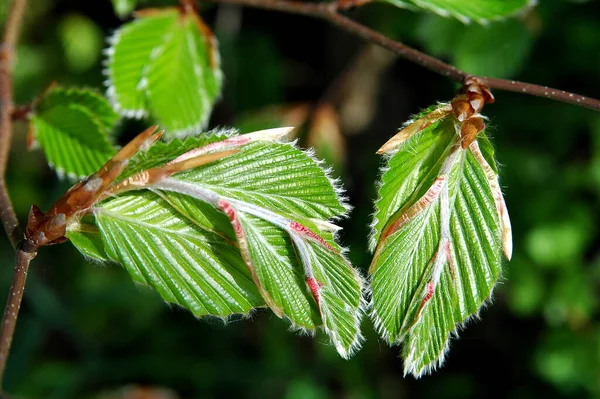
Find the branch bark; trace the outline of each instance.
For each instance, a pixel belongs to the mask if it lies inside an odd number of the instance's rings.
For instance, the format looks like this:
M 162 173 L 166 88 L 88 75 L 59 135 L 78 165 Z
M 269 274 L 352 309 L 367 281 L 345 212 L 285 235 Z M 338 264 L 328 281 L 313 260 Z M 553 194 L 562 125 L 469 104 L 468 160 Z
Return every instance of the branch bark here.
M 12 114 L 14 106 L 13 100 L 12 69 L 16 45 L 27 0 L 14 0 L 11 6 L 6 23 L 2 43 L 0 47 L 0 219 L 14 249 L 22 237 L 17 218 L 8 193 L 5 180 L 6 170 L 12 139 Z
M 36 256 L 36 251 L 26 245 L 27 249 L 17 248 L 17 244 L 23 240 L 23 236 L 7 190 L 5 178 L 7 164 L 12 142 L 12 115 L 14 108 L 12 78 L 12 70 L 16 45 L 27 0 L 13 0 L 6 23 L 2 42 L 0 46 L 0 219 L 12 245 L 16 250 L 15 268 L 13 278 L 0 328 L 0 387 L 1 387 L 7 360 L 12 341 L 20 307 L 22 301 L 25 283 L 30 262 Z
M 28 246 L 26 244 L 23 248 L 17 249 L 15 263 L 15 268 L 6 306 L 4 312 L 0 329 L 0 387 L 2 387 L 4 373 L 10 350 L 23 295 L 30 262 L 38 253 L 31 248 L 24 248 Z
M 308 16 L 324 20 L 366 41 L 377 44 L 396 54 L 432 71 L 462 83 L 471 75 L 436 58 L 421 52 L 402 43 L 393 40 L 353 20 L 338 13 L 338 3 L 308 3 L 292 0 L 210 0 L 216 3 L 225 3 L 277 11 L 293 14 Z M 478 77 L 482 82 L 492 89 L 516 92 L 547 98 L 584 107 L 595 110 L 600 112 L 600 100 L 543 86 L 523 82 L 487 77 Z

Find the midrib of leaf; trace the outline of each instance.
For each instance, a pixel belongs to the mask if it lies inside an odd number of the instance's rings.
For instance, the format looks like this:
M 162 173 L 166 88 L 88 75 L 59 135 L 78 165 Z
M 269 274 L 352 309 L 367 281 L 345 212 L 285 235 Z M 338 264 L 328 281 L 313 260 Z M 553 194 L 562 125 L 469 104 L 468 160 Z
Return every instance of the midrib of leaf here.
M 233 246 L 237 246 L 235 239 L 235 235 L 228 220 L 224 214 L 218 211 L 210 204 L 197 200 L 176 192 L 169 192 L 158 190 L 154 192 L 171 206 L 193 223 L 200 228 L 206 231 L 217 235 L 230 242 Z M 205 209 L 211 209 L 215 211 L 208 215 L 204 213 Z M 195 214 L 191 212 L 192 208 Z M 217 224 L 219 228 L 216 228 Z
M 170 66 L 170 70 L 168 67 L 162 67 L 161 71 L 162 73 L 156 77 L 156 81 L 160 82 L 161 86 L 173 87 L 173 83 L 177 81 L 177 78 L 186 78 L 188 74 L 182 74 L 181 72 L 182 60 L 185 58 L 182 56 L 183 50 L 187 44 L 187 39 L 180 23 L 177 23 L 172 31 L 165 39 L 165 43 L 159 52 L 164 52 L 168 50 L 172 56 L 169 60 L 171 62 L 164 64 Z M 183 98 L 179 96 L 176 96 L 179 108 L 185 103 L 189 101 L 189 98 Z M 185 40 L 181 44 L 181 36 L 184 36 Z M 184 92 L 178 94 L 188 94 Z M 177 43 L 177 45 L 173 45 L 173 43 Z
M 417 291 L 419 285 L 408 284 L 421 276 L 422 269 L 415 270 L 414 264 L 417 253 L 422 253 L 420 259 L 425 259 L 427 263 L 435 253 L 439 230 L 437 223 L 430 223 L 430 218 L 435 215 L 440 205 L 436 207 L 430 206 L 402 229 L 386 239 L 384 248 L 380 254 L 376 253 L 373 262 L 378 257 L 386 256 L 386 260 L 381 261 L 377 269 L 372 272 L 372 279 L 373 291 L 390 293 L 386 298 L 380 298 L 376 295 L 373 296 L 374 306 L 373 312 L 376 326 L 387 340 L 391 342 L 401 342 L 406 334 L 405 325 L 408 313 L 401 314 L 392 309 L 397 308 L 408 310 L 410 302 Z M 402 256 L 406 263 L 403 267 L 405 272 L 394 273 L 399 266 L 394 264 L 394 259 L 401 255 L 395 251 L 388 253 L 388 248 L 398 248 L 397 243 L 402 242 L 408 243 L 411 236 L 410 243 L 410 248 L 407 256 Z M 394 319 L 390 320 L 380 312 L 377 311 L 379 299 L 384 309 L 391 309 Z M 395 299 L 391 299 L 392 293 L 398 290 L 402 291 L 413 285 L 415 286 L 409 295 L 397 295 Z M 415 231 L 409 227 L 416 224 L 420 225 L 419 229 Z M 399 326 L 398 331 L 392 331 L 389 326 Z M 426 234 L 427 230 L 431 230 L 431 234 Z M 384 272 L 385 277 L 378 277 Z M 386 302 L 388 306 L 383 306 Z
M 98 215 L 105 215 L 117 220 L 131 224 L 134 224 L 149 230 L 154 230 L 165 233 L 170 233 L 175 235 L 180 236 L 186 237 L 190 239 L 196 239 L 198 235 L 190 234 L 189 232 L 185 233 L 181 233 L 180 231 L 170 229 L 163 227 L 158 228 L 156 225 L 149 224 L 145 222 L 142 222 L 133 218 L 125 217 L 116 213 L 109 211 L 103 207 L 98 207 L 95 212 Z M 197 223 L 187 217 L 186 220 L 195 225 L 201 227 Z
M 199 33 L 191 15 L 187 15 L 178 20 L 167 41 L 155 58 L 146 75 L 148 79 L 147 93 L 149 102 L 155 116 L 168 130 L 178 134 L 201 128 L 205 123 L 210 113 L 212 100 L 218 93 L 210 96 L 207 91 L 210 77 L 204 74 L 209 72 L 213 73 L 209 66 L 199 64 L 196 51 L 209 51 L 205 48 L 197 49 L 194 35 Z M 180 114 L 175 118 L 173 110 Z M 217 86 L 211 88 L 218 89 L 218 84 Z
M 362 316 L 362 311 L 366 306 L 362 294 L 362 280 L 343 255 L 339 253 L 337 248 L 333 250 L 315 242 L 302 243 L 296 238 L 297 247 L 304 245 L 305 249 L 298 252 L 309 253 L 309 259 L 303 259 L 305 269 L 310 269 L 314 278 L 323 285 L 319 290 L 319 307 L 324 326 L 341 356 L 347 360 L 360 345 L 363 339 L 360 328 L 360 323 Z M 306 272 L 308 278 L 311 273 Z
M 229 157 L 199 169 L 175 175 L 174 178 L 181 181 L 192 182 L 199 187 L 215 192 L 221 196 L 254 204 L 278 213 L 297 214 L 313 218 L 326 219 L 344 213 L 345 209 L 331 189 L 332 182 L 318 166 L 308 162 L 305 156 L 296 148 L 288 144 L 251 143 L 243 147 L 235 157 Z M 284 168 L 293 168 L 293 172 L 288 172 L 284 175 L 280 174 Z M 287 196 L 280 193 L 286 192 Z
M 273 300 L 275 306 L 280 309 L 292 322 L 295 327 L 314 329 L 319 323 L 319 318 L 313 304 L 308 300 L 309 293 L 300 288 L 305 286 L 303 269 L 298 263 L 298 259 L 287 234 L 280 229 L 257 217 L 238 211 L 238 217 L 242 225 L 250 248 L 249 259 L 242 253 L 249 267 L 254 269 L 259 279 L 257 285 L 262 286 Z
M 489 189 L 486 181 L 482 181 L 481 172 L 469 149 L 460 165 L 455 201 L 452 205 L 454 212 L 450 219 L 452 243 L 461 243 L 451 253 L 454 264 L 459 266 L 454 269 L 454 279 L 450 274 L 447 263 L 433 297 L 426 305 L 416 323 L 411 329 L 403 350 L 405 361 L 405 373 L 411 373 L 418 376 L 442 364 L 450 333 L 456 330 L 456 325 L 465 322 L 470 316 L 478 311 L 499 274 L 499 268 L 495 273 L 490 269 L 486 259 L 499 259 L 499 255 L 490 249 L 494 240 L 490 234 L 494 227 L 483 230 L 481 224 L 475 223 L 471 214 L 480 211 L 479 220 L 495 220 L 495 214 L 490 212 L 489 206 L 493 204 L 491 192 L 486 196 L 473 191 L 472 186 L 476 186 L 481 190 Z M 471 238 L 469 247 L 465 234 L 468 230 L 475 233 L 476 238 Z M 491 273 L 473 269 L 474 264 L 479 264 Z M 457 254 L 463 254 L 470 257 L 458 263 Z M 465 227 L 463 223 L 467 218 L 469 227 Z M 485 235 L 488 241 L 480 238 Z M 472 263 L 473 256 L 477 258 Z
M 153 53 L 160 50 L 165 44 L 164 37 L 172 25 L 176 23 L 178 11 L 164 11 L 159 14 L 140 18 L 126 25 L 115 34 L 108 60 L 109 67 L 107 73 L 109 81 L 107 94 L 113 105 L 119 112 L 131 117 L 140 117 L 147 114 L 147 100 L 145 94 L 140 87 L 144 81 L 146 67 L 152 60 Z
M 259 198 L 268 203 L 270 200 L 278 198 L 282 200 L 293 202 L 299 202 L 304 203 L 308 206 L 309 205 L 316 206 L 310 203 L 312 202 L 307 200 L 299 201 L 296 197 L 270 193 L 264 194 L 259 192 L 230 187 L 224 188 L 221 186 L 206 184 L 200 184 L 200 186 L 217 193 L 224 193 L 229 195 L 221 195 L 225 198 L 232 199 L 238 199 L 243 198 L 245 202 L 256 202 L 248 199 L 258 200 Z M 320 207 L 320 212 L 325 213 L 327 209 L 326 207 Z M 322 198 L 314 197 L 314 202 L 317 202 Z
M 403 209 L 408 207 L 424 194 L 435 178 L 443 162 L 444 154 L 450 151 L 453 143 L 452 136 L 444 132 L 446 126 L 452 123 L 448 117 L 431 125 L 416 134 L 403 143 L 400 151 L 393 155 L 389 160 L 388 170 L 381 177 L 382 181 L 375 207 L 375 222 L 372 226 L 372 232 L 370 242 L 370 246 L 373 251 L 387 222 Z M 408 158 L 408 164 L 401 162 L 406 158 L 404 152 L 412 146 L 419 146 L 425 144 L 425 152 Z M 408 175 L 400 174 L 399 169 L 410 171 Z M 404 194 L 412 192 L 409 197 Z M 385 198 L 392 196 L 391 200 Z M 441 141 L 441 146 L 436 142 Z M 443 136 L 449 136 L 444 138 L 439 138 Z
M 411 329 L 403 348 L 403 356 L 405 360 L 405 375 L 411 373 L 417 377 L 441 365 L 449 345 L 450 332 L 454 329 L 454 321 L 450 316 L 450 305 L 454 302 L 451 290 L 452 282 L 450 271 L 446 268 L 442 274 L 439 285 L 430 301 L 423 310 L 421 316 Z
M 311 331 L 322 324 L 341 356 L 348 358 L 361 344 L 360 321 L 364 306 L 362 299 L 362 280 L 342 254 L 341 249 L 333 240 L 336 227 L 326 219 L 346 210 L 327 175 L 310 156 L 292 145 L 275 142 L 283 132 L 261 132 L 208 147 L 183 144 L 180 140 L 173 144 L 156 144 L 156 152 L 151 148 L 143 155 L 134 157 L 124 174 L 128 176 L 170 162 L 181 155 L 185 158 L 233 147 L 236 151 L 215 162 L 149 182 L 145 186 L 119 185 L 111 197 L 98 204 L 95 211 L 96 220 L 107 248 L 108 257 L 123 264 L 137 281 L 153 286 L 166 300 L 190 308 L 196 315 L 211 314 L 222 315 L 250 310 L 230 299 L 228 292 L 237 289 L 251 307 L 262 306 L 266 302 L 277 315 L 291 321 L 293 328 Z M 216 267 L 220 273 L 231 273 L 221 263 L 228 259 L 222 248 L 237 256 L 233 266 L 241 278 L 253 287 L 248 292 L 238 288 L 238 283 L 231 287 L 219 288 L 220 277 L 214 280 Z M 215 256 L 214 265 L 203 266 L 203 255 L 194 263 L 196 249 Z M 203 267 L 207 272 L 199 277 L 197 267 Z M 138 183 L 141 174 L 129 181 Z M 135 191 L 123 192 L 121 188 L 130 188 Z
M 480 292 L 488 292 L 490 288 L 498 278 L 500 273 L 500 266 L 494 271 L 488 259 L 493 259 L 499 266 L 500 262 L 500 254 L 495 252 L 490 248 L 500 245 L 498 237 L 494 237 L 494 230 L 499 231 L 498 217 L 495 212 L 495 205 L 489 198 L 493 198 L 491 192 L 486 196 L 478 195 L 472 189 L 473 185 L 480 188 L 481 192 L 489 190 L 485 177 L 478 173 L 478 165 L 469 152 L 466 158 L 465 176 L 466 184 L 461 184 L 457 200 L 455 204 L 455 212 L 450 221 L 456 227 L 450 230 L 455 243 L 462 243 L 460 251 L 454 250 L 453 254 L 469 255 L 469 259 L 463 258 L 461 264 L 469 269 L 464 275 L 461 270 L 456 271 L 464 278 L 456 278 L 457 283 L 462 283 L 462 288 L 467 286 L 471 289 L 457 289 L 458 293 L 469 294 L 467 299 L 464 294 L 459 296 L 460 319 L 461 321 L 478 310 L 481 305 L 482 300 Z M 485 220 L 488 228 L 482 231 L 483 225 L 474 220 Z M 465 232 L 474 232 L 475 236 L 470 239 L 466 237 Z M 471 241 L 476 241 L 480 245 L 472 245 Z M 479 269 L 475 270 L 473 265 L 480 265 Z M 471 301 L 465 306 L 465 299 Z M 455 256 L 455 262 L 459 261 Z M 473 256 L 477 259 L 472 261 Z

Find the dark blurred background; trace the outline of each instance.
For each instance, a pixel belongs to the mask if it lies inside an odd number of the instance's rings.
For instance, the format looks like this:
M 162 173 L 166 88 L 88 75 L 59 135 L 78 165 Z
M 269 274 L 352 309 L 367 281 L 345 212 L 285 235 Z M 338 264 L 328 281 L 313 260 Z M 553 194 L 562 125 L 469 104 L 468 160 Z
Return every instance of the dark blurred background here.
M 377 337 L 369 320 L 362 323 L 367 340 L 362 350 L 349 362 L 340 358 L 321 333 L 315 339 L 290 333 L 286 324 L 264 309 L 226 326 L 213 319 L 198 320 L 184 310 L 167 305 L 153 292 L 134 285 L 124 270 L 115 265 L 91 265 L 69 244 L 43 249 L 33 263 L 5 380 L 7 391 L 24 398 L 318 398 L 444 398 L 491 397 L 600 398 L 600 320 L 598 311 L 600 287 L 600 113 L 573 106 L 518 94 L 495 92 L 497 102 L 484 108 L 501 168 L 501 179 L 513 225 L 515 253 L 494 293 L 494 302 L 453 341 L 444 368 L 419 380 L 403 377 L 399 348 L 390 348 Z M 293 124 L 305 126 L 297 131 L 301 141 L 315 146 L 344 180 L 354 209 L 341 236 L 355 265 L 365 271 L 371 258 L 365 246 L 380 161 L 374 152 L 410 115 L 431 104 L 452 99 L 458 85 L 314 19 L 260 10 L 202 3 L 202 15 L 219 36 L 226 89 L 212 116 L 211 126 L 237 126 L 243 131 Z M 351 12 L 350 16 L 396 39 L 443 58 L 472 73 L 528 81 L 600 98 L 600 1 L 547 0 L 524 18 L 482 27 L 375 3 Z M 93 87 L 103 91 L 102 54 L 106 37 L 122 24 L 109 1 L 31 0 L 27 10 L 15 73 L 16 101 L 26 104 L 53 80 L 65 85 Z M 24 221 L 32 202 L 45 209 L 71 184 L 59 181 L 47 166 L 41 152 L 25 152 L 26 124 L 18 123 L 9 168 L 9 189 L 19 216 Z M 12 272 L 12 252 L 6 238 L 0 241 L 0 293 L 4 299 Z M 143 121 L 125 121 L 119 126 L 121 144 L 148 124 Z M 4 21 L 9 0 L 0 0 L 0 21 Z

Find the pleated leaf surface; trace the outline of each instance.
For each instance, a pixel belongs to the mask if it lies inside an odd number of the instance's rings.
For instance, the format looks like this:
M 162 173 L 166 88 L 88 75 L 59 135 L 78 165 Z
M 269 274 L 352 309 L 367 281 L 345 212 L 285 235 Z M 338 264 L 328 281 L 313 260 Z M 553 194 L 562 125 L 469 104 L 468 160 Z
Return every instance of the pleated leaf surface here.
M 343 255 L 344 249 L 335 242 L 334 233 L 338 229 L 330 220 L 345 215 L 347 208 L 339 194 L 337 185 L 310 155 L 291 144 L 271 139 L 268 134 L 238 136 L 217 133 L 211 135 L 160 142 L 133 157 L 117 181 L 122 181 L 149 169 L 158 167 L 179 158 L 235 148 L 237 152 L 209 164 L 180 172 L 139 189 L 119 194 L 103 201 L 93 209 L 94 219 L 72 225 L 70 233 L 75 245 L 86 255 L 99 260 L 103 255 L 124 266 L 136 282 L 153 287 L 166 301 L 189 308 L 196 316 L 211 315 L 225 317 L 232 314 L 247 313 L 253 308 L 268 305 L 276 315 L 289 321 L 294 329 L 311 332 L 321 325 L 342 357 L 350 357 L 363 341 L 359 325 L 363 313 L 362 278 Z M 97 248 L 98 233 L 103 243 L 103 250 Z
M 111 45 L 107 52 L 108 95 L 114 106 L 122 115 L 139 118 L 147 116 L 155 120 L 172 135 L 181 135 L 200 130 L 207 122 L 216 98 L 220 95 L 222 75 L 219 64 L 219 57 L 214 36 L 196 13 L 175 8 L 169 8 L 158 10 L 143 10 L 137 13 L 137 19 L 124 25 L 111 39 Z
M 512 241 L 507 212 L 499 185 L 491 145 L 483 132 L 467 149 L 462 149 L 456 119 L 451 113 L 424 124 L 387 155 L 387 164 L 383 173 L 373 222 L 372 243 L 375 252 L 370 269 L 372 296 L 372 315 L 378 330 L 389 344 L 402 344 L 405 373 L 420 376 L 441 365 L 448 348 L 450 338 L 457 328 L 478 312 L 489 298 L 501 272 L 502 251 L 510 258 Z M 426 118 L 432 108 L 415 119 Z
M 90 90 L 84 89 L 68 89 L 60 87 L 53 87 L 43 94 L 36 104 L 30 119 L 30 142 L 37 142 L 42 149 L 50 165 L 56 170 L 59 175 L 66 175 L 72 178 L 87 176 L 102 166 L 115 152 L 114 148 L 110 141 L 110 135 L 119 117 L 104 97 Z

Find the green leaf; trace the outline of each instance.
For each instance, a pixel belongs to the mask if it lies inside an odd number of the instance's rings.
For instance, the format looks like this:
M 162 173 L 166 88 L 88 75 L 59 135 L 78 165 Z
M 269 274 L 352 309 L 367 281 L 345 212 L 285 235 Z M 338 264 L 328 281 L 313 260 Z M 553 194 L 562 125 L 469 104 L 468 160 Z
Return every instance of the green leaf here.
M 255 282 L 270 308 L 280 317 L 286 315 L 293 323 L 295 328 L 314 329 L 319 323 L 317 304 L 310 295 L 305 284 L 305 273 L 298 261 L 290 237 L 285 231 L 262 219 L 247 213 L 237 211 L 236 217 L 240 225 L 238 236 L 242 253 L 254 274 Z
M 33 114 L 30 120 L 30 133 L 43 150 L 51 166 L 61 175 L 66 174 L 72 178 L 86 176 L 100 168 L 115 152 L 113 147 L 108 137 L 118 119 L 118 115 L 113 111 L 109 103 L 101 96 L 92 91 L 83 89 L 66 89 L 55 86 L 42 96 L 35 106 Z
M 108 255 L 105 252 L 104 245 L 100 236 L 100 232 L 92 217 L 86 217 L 69 226 L 66 236 L 77 248 L 83 255 L 95 261 L 104 262 L 109 261 Z
M 479 23 L 484 24 L 491 20 L 497 20 L 509 17 L 535 5 L 536 0 L 404 0 L 383 0 L 393 4 L 399 7 L 408 8 L 412 8 L 416 7 L 434 12 L 442 16 L 447 17 L 451 16 L 460 20 L 466 24 L 473 20 Z
M 123 26 L 111 39 L 111 46 L 108 51 L 107 69 L 108 79 L 108 95 L 114 106 L 122 115 L 140 118 L 149 115 L 170 133 L 178 135 L 197 131 L 206 125 L 215 101 L 221 90 L 222 75 L 219 66 L 219 58 L 214 37 L 198 15 L 181 11 L 177 9 L 142 11 L 137 19 Z
M 461 148 L 460 125 L 447 105 L 442 105 L 421 115 L 382 148 L 392 153 L 383 174 L 374 219 L 371 245 L 375 253 L 370 269 L 372 294 L 373 317 L 380 334 L 391 344 L 403 343 L 402 355 L 405 363 L 405 373 L 420 376 L 441 365 L 448 349 L 449 337 L 484 305 L 501 273 L 501 251 L 510 259 L 512 248 L 510 224 L 495 169 L 485 158 L 494 153 L 483 131 L 467 149 Z
M 451 57 L 455 66 L 471 74 L 478 76 L 510 77 L 516 75 L 525 64 L 526 59 L 531 50 L 533 42 L 533 35 L 527 28 L 523 21 L 515 20 L 493 23 L 486 26 L 476 25 L 465 26 L 454 20 L 446 19 L 433 15 L 426 15 L 418 30 L 418 35 L 428 50 L 435 55 L 443 57 Z
M 149 191 L 121 196 L 104 204 L 96 210 L 96 220 L 109 257 L 124 265 L 136 283 L 152 286 L 167 301 L 186 307 L 197 316 L 207 315 L 226 316 L 235 313 L 247 313 L 254 307 L 264 305 L 236 248 L 221 236 L 203 229 L 185 217 L 158 196 Z
M 188 308 L 195 314 L 225 316 L 235 313 L 248 313 L 252 308 L 266 304 L 280 317 L 288 319 L 294 328 L 310 332 L 321 325 L 342 357 L 349 358 L 361 343 L 360 322 L 362 315 L 362 280 L 333 239 L 337 227 L 327 220 L 345 214 L 347 206 L 341 201 L 335 185 L 315 160 L 291 144 L 279 142 L 278 138 L 292 130 L 284 128 L 238 136 L 217 133 L 157 144 L 134 156 L 115 185 L 139 191 L 115 191 L 116 195 L 96 205 L 92 211 L 108 258 L 124 265 L 135 281 L 152 286 L 166 300 Z M 152 180 L 143 180 L 181 162 L 228 150 L 228 156 L 211 163 Z M 76 245 L 89 257 L 91 244 L 76 235 Z
M 298 214 L 306 218 L 328 219 L 336 217 L 346 212 L 346 206 L 340 201 L 336 192 L 321 167 L 305 153 L 290 145 L 274 144 L 266 142 L 255 142 L 241 148 L 239 153 L 212 164 L 177 175 L 175 179 L 200 185 L 224 197 L 257 205 L 277 213 L 281 212 L 292 215 Z
M 112 0 L 113 6 L 115 12 L 120 18 L 124 18 L 133 12 L 137 4 L 137 0 Z

